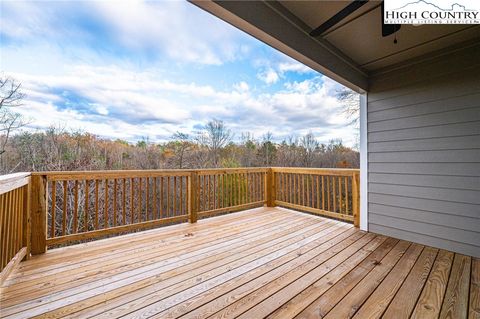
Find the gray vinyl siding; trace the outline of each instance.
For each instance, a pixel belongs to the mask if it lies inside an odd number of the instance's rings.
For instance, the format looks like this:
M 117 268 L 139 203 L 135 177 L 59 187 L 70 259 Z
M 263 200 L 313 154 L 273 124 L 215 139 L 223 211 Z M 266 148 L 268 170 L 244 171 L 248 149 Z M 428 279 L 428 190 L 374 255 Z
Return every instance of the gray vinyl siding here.
M 476 44 L 450 54 L 371 77 L 367 102 L 368 160 L 368 226 L 370 231 L 474 256 L 480 257 L 480 44 Z

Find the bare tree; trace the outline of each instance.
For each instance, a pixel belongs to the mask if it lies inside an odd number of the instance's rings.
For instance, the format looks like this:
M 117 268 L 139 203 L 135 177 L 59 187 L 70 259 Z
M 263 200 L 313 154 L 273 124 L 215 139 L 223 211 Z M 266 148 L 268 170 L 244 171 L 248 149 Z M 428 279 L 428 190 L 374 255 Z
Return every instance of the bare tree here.
M 14 111 L 14 108 L 22 105 L 22 102 L 25 96 L 21 89 L 21 84 L 14 79 L 7 76 L 0 76 L 0 138 L 0 157 L 5 151 L 5 147 L 8 142 L 10 136 L 13 131 L 25 125 L 22 116 Z
M 199 134 L 198 139 L 202 145 L 206 145 L 209 151 L 213 167 L 218 167 L 220 162 L 220 150 L 223 148 L 232 140 L 233 136 L 231 130 L 226 127 L 223 121 L 217 120 L 215 119 L 207 123 L 203 131 Z
M 173 135 L 172 139 L 174 140 L 173 144 L 175 153 L 175 157 L 176 167 L 180 169 L 185 168 L 185 164 L 184 163 L 185 159 L 185 155 L 188 150 L 191 146 L 190 138 L 188 134 L 179 132 L 177 132 Z
M 307 167 L 312 167 L 313 162 L 315 155 L 315 153 L 319 145 L 319 144 L 314 135 L 310 132 L 301 138 L 300 143 L 300 145 L 303 149 L 303 158 L 304 166 Z
M 360 95 L 354 91 L 346 87 L 344 87 L 336 92 L 336 96 L 337 100 L 341 103 L 343 108 L 343 112 L 347 118 L 351 120 L 350 124 L 356 125 L 357 127 L 359 121 L 360 101 Z

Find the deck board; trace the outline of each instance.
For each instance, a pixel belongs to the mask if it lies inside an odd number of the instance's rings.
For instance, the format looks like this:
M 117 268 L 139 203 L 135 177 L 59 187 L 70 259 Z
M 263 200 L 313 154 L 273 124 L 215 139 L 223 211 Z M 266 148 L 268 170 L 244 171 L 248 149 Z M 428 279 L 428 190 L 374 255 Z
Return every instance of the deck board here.
M 479 293 L 480 263 L 478 259 L 358 230 L 350 224 L 280 208 L 259 208 L 202 220 L 195 224 L 182 224 L 51 250 L 22 263 L 2 285 L 0 299 L 0 317 L 5 318 L 212 318 L 338 318 L 342 317 L 375 318 L 439 318 L 479 318 Z

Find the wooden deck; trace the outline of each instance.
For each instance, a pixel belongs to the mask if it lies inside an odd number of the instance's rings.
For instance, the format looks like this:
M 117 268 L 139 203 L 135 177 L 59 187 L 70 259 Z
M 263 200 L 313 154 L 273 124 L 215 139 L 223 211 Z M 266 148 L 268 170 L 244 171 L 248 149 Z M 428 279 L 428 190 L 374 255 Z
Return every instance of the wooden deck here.
M 378 318 L 480 318 L 480 260 L 458 254 L 361 231 L 349 224 L 279 208 L 260 208 L 203 220 L 195 224 L 183 224 L 49 251 L 21 264 L 5 282 L 1 291 L 1 316 L 8 318 L 44 317 L 53 318 L 116 318 L 120 317 L 187 318 L 320 318 Z

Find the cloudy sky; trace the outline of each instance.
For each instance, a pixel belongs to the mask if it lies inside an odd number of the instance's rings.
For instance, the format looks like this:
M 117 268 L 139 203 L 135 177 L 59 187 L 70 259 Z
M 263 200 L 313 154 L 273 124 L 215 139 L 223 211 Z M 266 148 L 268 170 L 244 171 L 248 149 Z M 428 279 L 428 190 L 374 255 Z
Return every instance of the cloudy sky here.
M 18 110 L 30 119 L 29 130 L 43 129 L 53 125 L 70 129 L 87 131 L 104 137 L 125 139 L 133 142 L 143 138 L 153 141 L 167 141 L 176 131 L 189 132 L 197 130 L 213 118 L 223 120 L 239 138 L 242 132 L 249 132 L 258 138 L 270 130 L 278 141 L 288 136 L 300 136 L 312 131 L 322 143 L 334 138 L 340 138 L 348 145 L 353 145 L 356 133 L 342 114 L 340 106 L 334 97 L 338 84 L 187 2 L 173 1 L 130 1 L 121 3 L 112 1 L 83 1 L 79 2 L 55 1 L 0 1 L 0 71 L 20 81 L 27 96 L 24 107 Z

